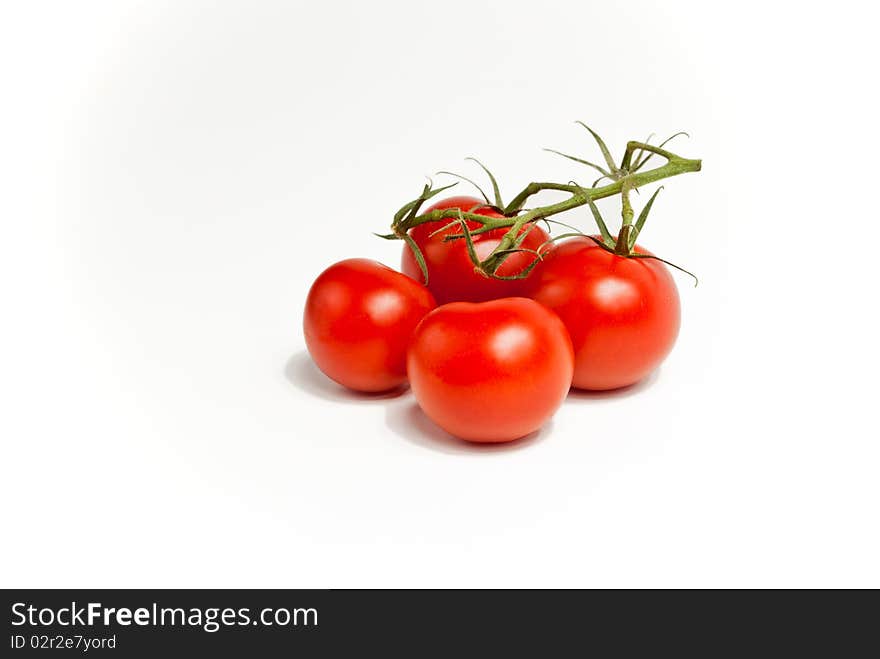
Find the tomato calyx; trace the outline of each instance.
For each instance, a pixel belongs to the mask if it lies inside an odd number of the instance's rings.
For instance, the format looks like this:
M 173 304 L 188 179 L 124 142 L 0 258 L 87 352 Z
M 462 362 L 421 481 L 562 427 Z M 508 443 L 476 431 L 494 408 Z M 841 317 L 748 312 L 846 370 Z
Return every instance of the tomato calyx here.
M 699 282 L 698 277 L 693 273 L 674 263 L 652 254 L 645 254 L 632 251 L 627 254 L 621 254 L 617 252 L 615 248 L 610 247 L 601 240 L 592 235 L 584 234 L 579 234 L 589 239 L 602 249 L 608 252 L 624 258 L 637 259 L 650 259 L 658 261 L 675 269 L 693 278 L 695 283 L 695 288 Z
M 428 269 L 420 249 L 414 240 L 403 227 L 409 221 L 413 221 L 424 202 L 442 192 L 456 186 L 457 182 L 438 188 L 433 188 L 433 181 L 429 178 L 420 195 L 415 199 L 407 203 L 395 213 L 392 225 L 392 233 L 386 234 L 373 233 L 377 237 L 387 240 L 404 240 L 412 251 L 421 270 L 426 284 L 428 280 Z
M 630 202 L 629 193 L 632 188 L 625 183 L 621 190 L 622 210 L 622 223 L 616 239 L 609 232 L 600 212 L 594 203 L 590 202 L 590 207 L 597 225 L 600 231 L 601 239 L 584 234 L 604 250 L 624 258 L 645 258 L 657 260 L 692 277 L 697 287 L 699 280 L 695 274 L 676 264 L 651 254 L 639 253 L 635 251 L 636 241 L 642 230 L 655 200 L 663 186 L 659 187 L 652 195 L 640 213 L 634 225 L 633 223 L 634 211 Z
M 442 223 L 436 234 L 460 225 L 461 232 L 444 235 L 443 241 L 464 240 L 475 270 L 483 276 L 495 279 L 521 279 L 526 277 L 542 260 L 542 250 L 525 250 L 521 245 L 531 226 L 541 220 L 548 221 L 554 215 L 588 204 L 599 227 L 604 247 L 611 248 L 621 256 L 632 256 L 633 248 L 655 197 L 655 192 L 636 222 L 632 222 L 634 214 L 629 199 L 629 192 L 644 185 L 684 173 L 701 171 L 701 161 L 681 157 L 662 148 L 672 139 L 684 133 L 677 133 L 657 146 L 649 144 L 650 136 L 645 142 L 629 141 L 619 165 L 614 160 L 607 146 L 600 136 L 583 122 L 577 122 L 589 132 L 597 144 L 605 162 L 604 166 L 557 151 L 548 150 L 598 171 L 601 175 L 590 187 L 583 187 L 576 183 L 531 182 L 505 206 L 496 177 L 476 158 L 471 158 L 487 175 L 492 186 L 494 201 L 474 181 L 460 174 L 443 171 L 438 173 L 455 177 L 476 186 L 486 203 L 465 211 L 459 208 L 434 209 L 418 214 L 425 201 L 458 183 L 434 189 L 430 179 L 418 197 L 404 205 L 395 213 L 389 234 L 376 234 L 385 239 L 406 241 L 427 283 L 428 273 L 424 256 L 408 232 L 415 227 L 428 222 Z M 623 228 L 614 239 L 595 207 L 595 200 L 613 196 L 621 194 L 623 205 Z M 529 251 L 537 256 L 528 268 L 513 275 L 500 275 L 497 270 L 510 256 L 523 251 Z M 474 248 L 473 236 L 503 228 L 507 230 L 493 251 L 481 259 Z M 525 202 L 534 195 L 545 190 L 567 192 L 570 196 L 561 202 L 525 209 Z M 667 160 L 664 165 L 643 171 L 644 166 L 655 154 Z M 478 213 L 482 207 L 496 211 L 490 215 Z M 610 180 L 608 184 L 597 187 L 604 179 Z

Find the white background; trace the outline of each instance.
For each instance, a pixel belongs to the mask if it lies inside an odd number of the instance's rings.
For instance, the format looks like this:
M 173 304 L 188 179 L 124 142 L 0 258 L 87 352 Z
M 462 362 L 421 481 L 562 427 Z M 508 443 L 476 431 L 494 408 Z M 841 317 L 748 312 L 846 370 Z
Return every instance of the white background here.
M 877 179 L 876 24 L 865 3 L 814 3 L 470 2 L 6 2 L 0 10 L 0 406 L 2 525 L 0 585 L 120 587 L 565 586 L 880 586 L 877 397 Z M 652 380 L 620 395 L 572 395 L 539 437 L 507 447 L 472 448 L 446 437 L 419 413 L 410 395 L 380 400 L 347 395 L 316 372 L 305 356 L 300 324 L 306 288 L 324 267 L 342 258 L 365 255 L 396 266 L 401 245 L 372 238 L 439 168 L 479 175 L 463 158 L 475 154 L 496 171 L 508 198 L 531 179 L 592 180 L 580 167 L 539 150 L 545 146 L 598 158 L 577 118 L 594 125 L 617 152 L 628 139 L 690 131 L 672 150 L 704 160 L 704 172 L 667 181 L 641 242 L 701 275 L 699 288 L 680 276 L 684 327 L 675 351 Z M 583 226 L 586 210 L 567 217 Z

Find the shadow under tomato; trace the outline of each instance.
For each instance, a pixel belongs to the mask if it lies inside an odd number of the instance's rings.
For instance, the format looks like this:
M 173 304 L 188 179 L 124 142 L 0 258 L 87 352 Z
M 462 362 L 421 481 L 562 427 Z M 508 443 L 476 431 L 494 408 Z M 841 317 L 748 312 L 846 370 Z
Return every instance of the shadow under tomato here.
M 318 398 L 338 402 L 375 403 L 397 398 L 408 391 L 408 387 L 400 387 L 391 391 L 376 393 L 368 393 L 358 392 L 345 388 L 324 375 L 316 366 L 306 351 L 301 351 L 291 356 L 287 361 L 284 370 L 284 377 L 296 388 Z
M 439 452 L 455 454 L 471 454 L 507 452 L 523 449 L 539 441 L 548 435 L 552 424 L 552 420 L 539 430 L 514 441 L 494 443 L 482 443 L 468 442 L 454 437 L 432 422 L 424 413 L 415 401 L 386 406 L 386 426 L 393 432 L 404 439 L 418 446 Z
M 659 376 L 659 367 L 642 380 L 631 385 L 610 390 L 594 391 L 571 388 L 569 391 L 566 401 L 592 401 L 608 399 L 621 399 L 636 395 L 650 389 L 656 382 Z

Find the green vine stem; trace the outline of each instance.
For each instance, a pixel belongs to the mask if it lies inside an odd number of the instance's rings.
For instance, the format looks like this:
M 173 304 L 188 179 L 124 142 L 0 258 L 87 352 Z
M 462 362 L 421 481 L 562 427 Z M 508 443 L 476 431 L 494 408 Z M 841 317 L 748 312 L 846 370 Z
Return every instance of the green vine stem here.
M 629 239 L 632 229 L 632 223 L 634 216 L 634 212 L 630 198 L 630 192 L 632 188 L 631 181 L 625 177 L 622 180 L 621 193 L 621 200 L 622 212 L 621 210 L 622 222 L 616 245 L 615 252 L 619 255 L 625 255 L 629 253 Z
M 623 198 L 623 225 L 631 228 L 621 231 L 627 247 L 632 227 L 633 211 L 629 199 L 629 192 L 642 186 L 685 173 L 701 171 L 701 160 L 683 158 L 660 147 L 637 141 L 629 141 L 612 183 L 599 187 L 584 188 L 572 183 L 534 182 L 527 185 L 503 210 L 504 217 L 490 217 L 457 209 L 434 210 L 418 215 L 417 210 L 428 193 L 431 197 L 437 191 L 430 191 L 427 186 L 422 198 L 407 205 L 408 213 L 398 213 L 392 226 L 393 233 L 382 237 L 402 239 L 408 230 L 421 224 L 446 220 L 472 221 L 482 226 L 464 233 L 448 236 L 444 239 L 468 239 L 473 235 L 500 228 L 509 227 L 499 244 L 482 262 L 475 262 L 475 267 L 488 276 L 494 276 L 498 267 L 515 250 L 518 236 L 525 225 L 574 209 L 597 200 L 621 194 Z M 523 210 L 526 201 L 534 195 L 544 190 L 567 191 L 571 196 L 563 201 L 545 206 Z M 638 167 L 648 159 L 644 158 L 633 167 L 633 156 L 636 152 L 655 154 L 664 158 L 667 162 L 661 166 L 645 171 L 638 171 Z

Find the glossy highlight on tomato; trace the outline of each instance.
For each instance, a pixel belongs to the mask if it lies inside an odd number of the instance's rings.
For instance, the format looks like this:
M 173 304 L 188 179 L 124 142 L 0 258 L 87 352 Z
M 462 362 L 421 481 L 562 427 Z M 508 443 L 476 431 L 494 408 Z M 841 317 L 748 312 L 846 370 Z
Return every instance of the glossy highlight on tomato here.
M 420 249 L 426 262 L 429 277 L 427 285 L 439 304 L 455 301 L 466 301 L 475 302 L 524 295 L 523 280 L 506 280 L 489 278 L 475 271 L 464 240 L 443 241 L 445 236 L 461 233 L 461 228 L 454 226 L 434 235 L 430 235 L 455 220 L 447 219 L 421 224 L 408 231 Z M 468 196 L 458 196 L 444 199 L 422 212 L 455 208 L 489 217 L 504 217 L 499 212 L 485 205 L 484 200 Z M 478 259 L 484 259 L 497 247 L 508 228 L 500 228 L 472 236 Z M 519 274 L 537 258 L 534 254 L 526 252 L 510 254 L 495 273 L 500 276 L 509 276 Z M 536 250 L 549 240 L 549 236 L 544 229 L 535 224 L 524 228 L 528 233 L 520 247 L 524 249 Z M 404 273 L 420 282 L 424 282 L 424 277 L 410 247 L 405 244 L 403 248 L 401 266 Z M 470 230 L 478 229 L 481 225 L 474 221 L 466 221 Z
M 568 329 L 575 352 L 573 387 L 591 390 L 610 390 L 631 385 L 643 379 L 658 367 L 674 346 L 680 324 L 680 303 L 676 286 L 666 266 L 656 259 L 628 258 L 607 251 L 588 238 L 584 237 L 563 241 L 545 258 L 539 271 L 527 279 L 529 296 L 556 312 Z M 637 245 L 634 249 L 635 254 L 651 254 Z
M 568 334 L 561 320 L 553 313 L 533 300 L 522 298 L 504 298 L 482 303 L 452 303 L 438 307 L 424 318 L 414 333 L 407 360 L 410 383 L 417 402 L 428 417 L 452 435 L 473 442 L 503 442 L 520 438 L 540 428 L 555 412 L 568 392 L 573 372 L 573 350 Z
M 406 382 L 406 349 L 413 331 L 422 318 L 436 306 L 433 296 L 426 288 L 412 279 L 380 263 L 365 259 L 348 259 L 330 266 L 316 280 L 308 293 L 303 322 L 306 345 L 313 360 L 327 376 L 346 387 L 363 392 L 381 392 L 401 386 Z

